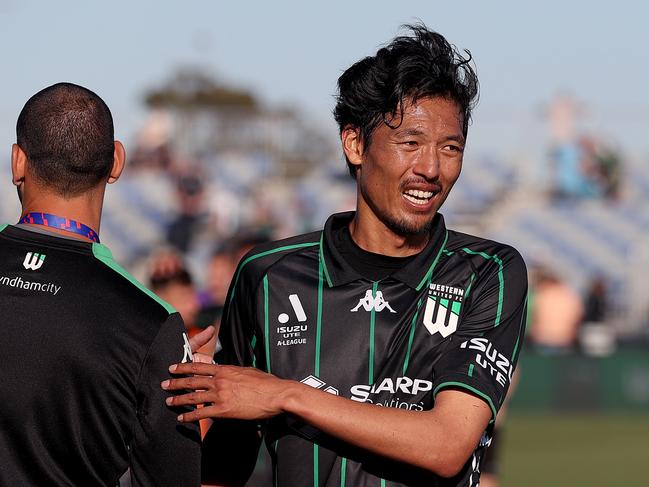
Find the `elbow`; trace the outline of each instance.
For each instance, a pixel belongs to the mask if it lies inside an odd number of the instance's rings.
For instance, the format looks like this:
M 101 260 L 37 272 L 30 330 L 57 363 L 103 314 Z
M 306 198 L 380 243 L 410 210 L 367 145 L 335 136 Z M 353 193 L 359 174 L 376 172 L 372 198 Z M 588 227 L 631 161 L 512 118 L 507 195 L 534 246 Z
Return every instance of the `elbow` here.
M 447 451 L 434 458 L 432 458 L 430 463 L 427 467 L 428 470 L 437 475 L 444 478 L 452 478 L 458 475 L 464 467 L 469 459 L 470 454 L 465 455 L 464 453 Z

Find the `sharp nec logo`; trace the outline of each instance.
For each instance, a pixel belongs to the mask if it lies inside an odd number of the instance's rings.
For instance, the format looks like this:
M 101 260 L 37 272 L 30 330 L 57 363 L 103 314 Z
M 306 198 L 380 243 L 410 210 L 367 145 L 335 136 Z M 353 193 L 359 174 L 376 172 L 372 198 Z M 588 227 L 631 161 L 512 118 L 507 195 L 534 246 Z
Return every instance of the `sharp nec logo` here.
M 191 347 L 187 334 L 183 332 L 183 335 L 182 333 L 184 343 L 183 348 L 183 353 L 184 351 L 183 357 L 181 363 L 193 362 L 193 356 Z
M 312 375 L 311 375 L 299 381 L 313 388 L 323 390 L 323 391 L 337 396 L 339 395 L 339 391 L 335 388 L 326 384 L 325 382 L 318 378 Z
M 475 357 L 475 363 L 490 373 L 502 387 L 512 380 L 513 370 L 513 365 L 510 360 L 502 354 L 498 352 L 494 345 L 487 338 L 473 338 L 460 344 L 460 349 L 466 349 L 475 350 L 478 352 Z
M 454 333 L 457 329 L 462 301 L 464 296 L 464 289 L 456 287 L 434 283 L 430 283 L 424 315 L 423 322 L 425 326 L 432 336 L 439 332 L 444 339 Z
M 23 263 L 24 268 L 28 270 L 36 270 L 42 267 L 46 256 L 47 255 L 43 254 L 32 252 L 28 252 L 25 256 Z
M 372 290 L 367 290 L 363 298 L 361 298 L 356 306 L 349 311 L 353 312 L 357 312 L 361 307 L 366 311 L 376 310 L 376 312 L 380 312 L 387 308 L 392 314 L 397 312 L 390 306 L 389 302 L 385 300 L 381 291 L 376 291 L 376 295 L 373 295 Z
M 371 403 L 380 406 L 412 410 L 424 410 L 424 405 L 423 400 L 416 403 L 411 403 L 412 397 L 404 397 L 407 396 L 417 396 L 422 393 L 426 393 L 432 390 L 433 382 L 426 380 L 402 376 L 395 379 L 388 377 L 372 385 L 364 384 L 355 385 L 350 388 L 351 400 L 359 402 Z M 375 398 L 379 395 L 383 395 L 383 398 Z M 389 398 L 385 398 L 385 394 L 389 394 Z
M 277 341 L 277 346 L 281 346 L 302 345 L 307 343 L 307 338 L 302 335 L 308 331 L 307 316 L 299 297 L 297 294 L 291 294 L 288 298 L 294 315 L 298 324 L 288 324 L 292 317 L 287 313 L 283 312 L 278 315 L 277 320 L 280 325 L 276 329 L 277 334 L 283 338 Z

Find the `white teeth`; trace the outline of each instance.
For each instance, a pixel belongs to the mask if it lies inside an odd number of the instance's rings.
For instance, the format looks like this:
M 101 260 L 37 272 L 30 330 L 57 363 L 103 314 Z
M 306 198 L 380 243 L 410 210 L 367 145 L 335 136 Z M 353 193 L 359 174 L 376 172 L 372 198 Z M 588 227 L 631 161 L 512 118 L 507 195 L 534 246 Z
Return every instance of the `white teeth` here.
M 428 202 L 430 200 L 423 198 L 416 198 L 408 194 L 404 193 L 404 197 L 408 200 L 416 204 L 424 204 Z
M 413 190 L 408 190 L 404 192 L 404 196 L 411 196 L 419 200 L 426 200 L 430 199 L 433 195 L 434 193 L 429 191 Z M 409 198 L 407 198 L 411 201 L 413 200 Z

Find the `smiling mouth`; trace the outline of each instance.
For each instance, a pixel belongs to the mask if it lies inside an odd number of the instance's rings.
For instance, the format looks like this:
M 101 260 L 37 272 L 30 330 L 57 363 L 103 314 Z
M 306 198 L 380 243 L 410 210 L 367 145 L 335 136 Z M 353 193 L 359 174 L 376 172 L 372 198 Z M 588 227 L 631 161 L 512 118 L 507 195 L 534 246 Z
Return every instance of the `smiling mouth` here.
M 413 190 L 407 190 L 402 193 L 405 198 L 409 201 L 415 204 L 419 205 L 423 205 L 427 204 L 430 200 L 436 193 L 431 191 Z

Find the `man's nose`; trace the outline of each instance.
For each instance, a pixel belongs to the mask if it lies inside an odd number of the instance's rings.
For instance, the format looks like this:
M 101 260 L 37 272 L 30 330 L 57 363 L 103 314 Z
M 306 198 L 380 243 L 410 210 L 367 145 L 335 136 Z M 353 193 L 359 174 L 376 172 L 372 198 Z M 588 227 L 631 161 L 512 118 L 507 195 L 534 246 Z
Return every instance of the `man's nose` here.
M 419 175 L 429 180 L 433 180 L 437 179 L 439 175 L 440 165 L 439 154 L 438 156 L 437 151 L 432 148 L 422 152 L 416 162 L 413 168 L 413 173 Z

